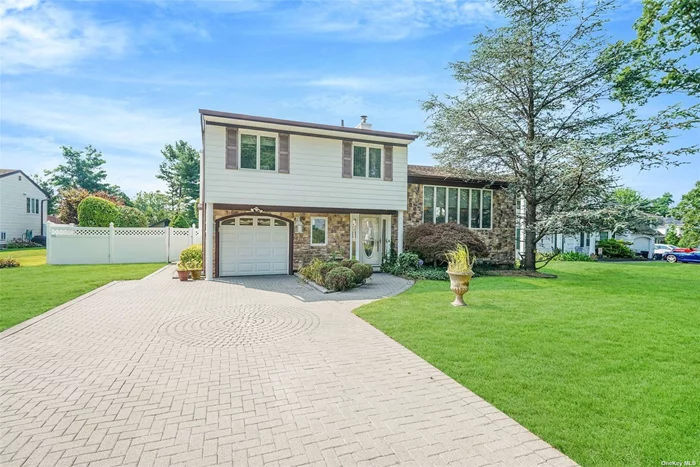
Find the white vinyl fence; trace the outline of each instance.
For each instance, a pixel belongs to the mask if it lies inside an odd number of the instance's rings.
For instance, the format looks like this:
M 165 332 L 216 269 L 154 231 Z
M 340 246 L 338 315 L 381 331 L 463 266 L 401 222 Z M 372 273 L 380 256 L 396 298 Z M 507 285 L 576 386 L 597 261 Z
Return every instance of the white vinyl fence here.
M 106 227 L 82 227 L 70 225 L 55 224 L 47 222 L 46 246 L 48 264 L 96 264 L 169 262 L 178 261 L 181 250 L 193 244 L 202 243 L 201 231 L 193 226 L 189 228 L 173 228 L 169 227 L 155 228 Z

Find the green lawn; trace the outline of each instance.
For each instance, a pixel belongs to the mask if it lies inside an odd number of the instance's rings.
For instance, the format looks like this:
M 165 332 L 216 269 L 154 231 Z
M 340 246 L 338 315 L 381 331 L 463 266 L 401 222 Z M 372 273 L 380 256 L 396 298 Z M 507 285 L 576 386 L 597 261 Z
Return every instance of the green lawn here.
M 0 258 L 13 257 L 22 265 L 18 268 L 0 269 L 0 331 L 40 314 L 105 284 L 115 280 L 140 279 L 160 268 L 164 264 L 125 264 L 103 265 L 45 265 L 45 249 L 0 251 Z
M 546 271 L 560 275 L 557 280 L 514 277 L 481 277 L 473 280 L 470 292 L 464 297 L 470 306 L 456 309 L 449 304 L 453 298 L 447 282 L 422 281 L 401 295 L 366 305 L 357 310 L 357 314 L 524 425 L 584 466 L 661 465 L 662 461 L 700 461 L 700 265 L 660 263 L 614 264 L 552 262 Z

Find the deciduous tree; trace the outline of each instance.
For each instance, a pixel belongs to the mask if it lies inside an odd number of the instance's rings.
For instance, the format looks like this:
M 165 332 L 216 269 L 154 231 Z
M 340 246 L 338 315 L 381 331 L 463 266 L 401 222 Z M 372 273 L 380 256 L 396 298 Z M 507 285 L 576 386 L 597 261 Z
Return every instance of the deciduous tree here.
M 524 268 L 534 270 L 536 266 L 536 242 L 545 235 L 555 232 L 571 232 L 586 226 L 591 230 L 597 229 L 602 207 L 612 212 L 606 203 L 617 183 L 615 172 L 623 167 L 637 163 L 642 168 L 664 166 L 676 156 L 692 152 L 693 148 L 661 149 L 678 123 L 671 115 L 665 114 L 646 119 L 638 117 L 632 104 L 621 106 L 610 105 L 613 86 L 608 78 L 625 58 L 608 49 L 608 40 L 603 31 L 604 20 L 612 14 L 615 2 L 606 0 L 576 3 L 563 0 L 496 0 L 495 9 L 506 18 L 506 25 L 476 36 L 470 59 L 450 64 L 454 76 L 463 89 L 459 95 L 430 98 L 422 107 L 431 114 L 429 128 L 422 135 L 430 146 L 441 149 L 435 156 L 440 163 L 467 177 L 489 180 L 508 180 L 510 194 L 524 199 L 523 222 L 525 234 Z

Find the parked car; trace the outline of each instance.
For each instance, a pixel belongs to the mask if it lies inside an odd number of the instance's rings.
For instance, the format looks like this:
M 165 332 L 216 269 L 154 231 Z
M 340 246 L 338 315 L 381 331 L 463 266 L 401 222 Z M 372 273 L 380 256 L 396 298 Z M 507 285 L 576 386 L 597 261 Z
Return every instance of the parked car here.
M 677 248 L 677 246 L 668 244 L 655 244 L 654 246 L 654 250 L 653 259 L 662 259 L 664 253 L 667 253 L 671 251 L 676 248 Z
M 670 251 L 663 254 L 663 259 L 671 263 L 679 262 L 690 263 L 700 263 L 700 246 L 694 248 L 676 248 Z

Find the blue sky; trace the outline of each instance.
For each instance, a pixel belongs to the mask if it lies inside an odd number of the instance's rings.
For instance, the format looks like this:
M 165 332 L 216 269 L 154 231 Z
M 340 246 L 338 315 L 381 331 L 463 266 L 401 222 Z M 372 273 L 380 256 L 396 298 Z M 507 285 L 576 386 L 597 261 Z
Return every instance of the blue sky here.
M 120 185 L 129 195 L 164 187 L 155 177 L 164 144 L 183 139 L 201 148 L 198 108 L 203 108 L 331 124 L 355 125 L 364 114 L 376 129 L 409 133 L 425 128 L 425 116 L 419 103 L 431 93 L 454 93 L 458 88 L 446 68 L 449 61 L 468 59 L 472 37 L 486 26 L 500 23 L 489 4 L 480 0 L 436 2 L 407 0 L 385 1 L 142 1 L 132 0 L 117 2 L 4 0 L 0 6 L 0 58 L 2 62 L 0 113 L 0 167 L 21 169 L 31 175 L 60 164 L 60 145 L 82 147 L 91 144 L 104 153 L 109 182 Z M 655 197 L 669 190 L 677 200 L 700 178 L 700 163 L 697 159 L 679 168 L 643 172 L 631 167 L 621 173 L 625 184 Z M 619 10 L 608 26 L 613 38 L 630 39 L 633 35 L 631 25 L 639 15 L 641 6 L 633 1 Z M 431 150 L 419 140 L 409 147 L 409 162 L 432 165 Z M 681 141 L 698 140 L 697 134 L 685 133 Z M 674 100 L 667 97 L 654 105 L 663 105 Z

